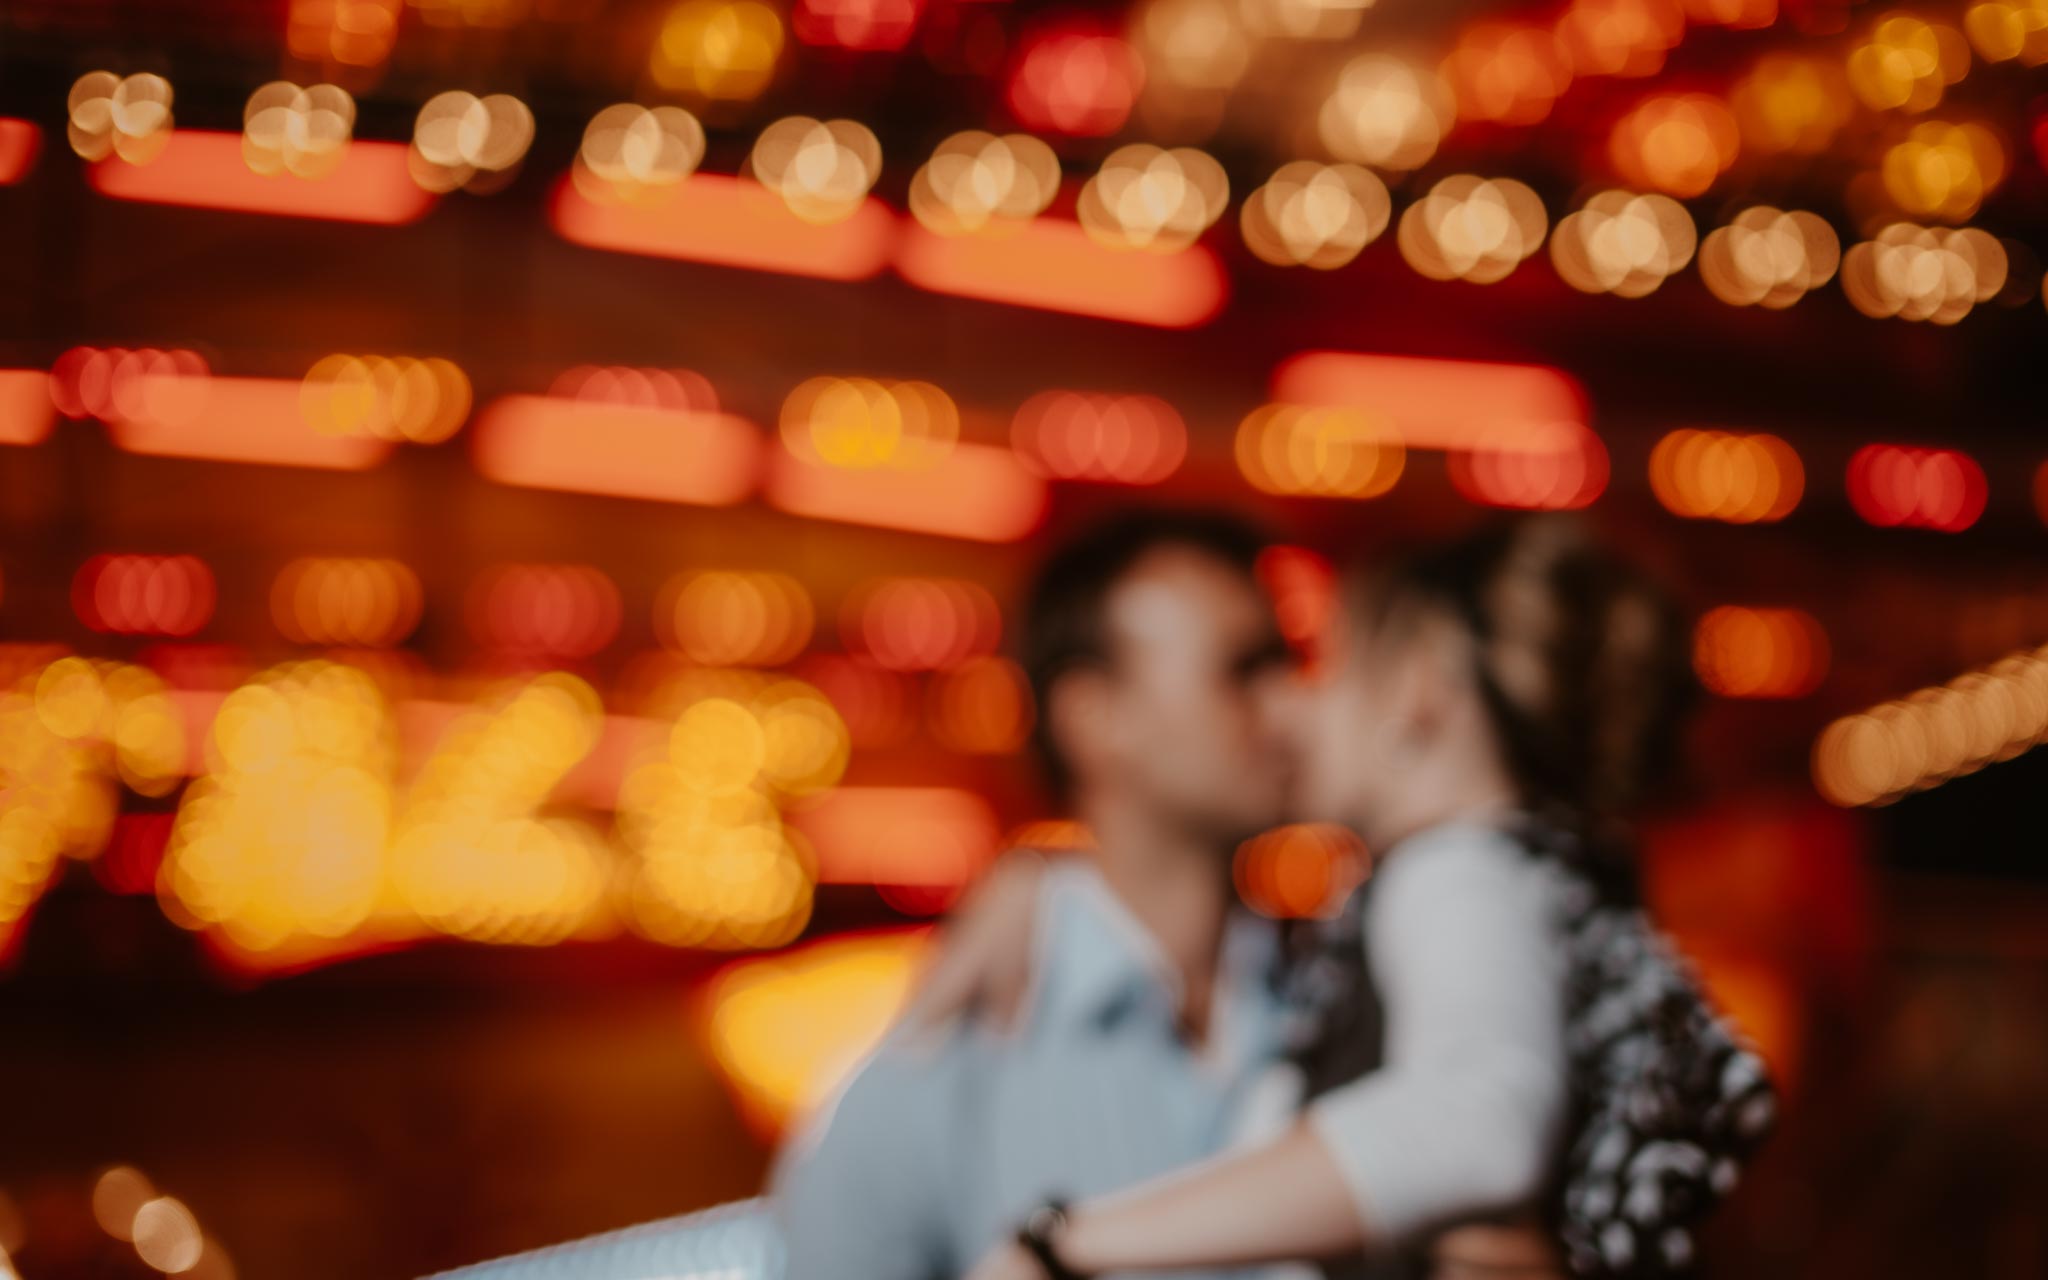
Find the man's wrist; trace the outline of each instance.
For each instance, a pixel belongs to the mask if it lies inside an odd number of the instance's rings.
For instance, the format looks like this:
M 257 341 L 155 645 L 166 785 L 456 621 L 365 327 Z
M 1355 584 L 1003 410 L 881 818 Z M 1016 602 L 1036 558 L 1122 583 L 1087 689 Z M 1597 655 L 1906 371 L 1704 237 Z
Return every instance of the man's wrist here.
M 1073 1267 L 1061 1249 L 1061 1243 L 1067 1234 L 1071 1219 L 1067 1203 L 1062 1199 L 1054 1197 L 1047 1200 L 1027 1214 L 1017 1233 L 1017 1243 L 1034 1258 L 1049 1280 L 1090 1280 L 1088 1274 Z

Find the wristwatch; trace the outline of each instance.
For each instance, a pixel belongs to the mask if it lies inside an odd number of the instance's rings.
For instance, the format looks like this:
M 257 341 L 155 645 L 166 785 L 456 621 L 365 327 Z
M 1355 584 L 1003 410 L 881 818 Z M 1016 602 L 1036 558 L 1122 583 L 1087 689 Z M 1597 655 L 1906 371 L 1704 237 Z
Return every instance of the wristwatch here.
M 1016 1233 L 1016 1242 L 1034 1258 L 1049 1280 L 1091 1280 L 1085 1273 L 1074 1270 L 1059 1257 L 1056 1240 L 1068 1224 L 1068 1206 L 1066 1200 L 1056 1197 L 1047 1199 L 1025 1216 Z

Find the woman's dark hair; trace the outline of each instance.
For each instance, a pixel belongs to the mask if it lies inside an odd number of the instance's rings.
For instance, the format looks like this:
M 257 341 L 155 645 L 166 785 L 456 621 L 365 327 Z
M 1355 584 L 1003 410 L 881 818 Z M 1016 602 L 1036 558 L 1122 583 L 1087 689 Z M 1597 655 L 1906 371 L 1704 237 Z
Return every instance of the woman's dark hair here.
M 1409 557 L 1357 582 L 1361 617 L 1376 631 L 1433 605 L 1467 629 L 1474 642 L 1477 683 L 1525 801 L 1539 817 L 1566 825 L 1600 845 L 1669 773 L 1677 758 L 1683 719 L 1697 691 L 1690 664 L 1688 619 L 1652 576 L 1601 545 L 1579 519 L 1543 514 L 1507 522 Z

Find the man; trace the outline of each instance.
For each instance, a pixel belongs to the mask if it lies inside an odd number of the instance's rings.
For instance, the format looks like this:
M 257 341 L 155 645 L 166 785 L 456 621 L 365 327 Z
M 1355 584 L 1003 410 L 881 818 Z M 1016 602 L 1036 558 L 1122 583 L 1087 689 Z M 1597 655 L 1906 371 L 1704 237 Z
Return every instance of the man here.
M 1290 655 L 1253 569 L 1263 542 L 1246 526 L 1221 516 L 1141 512 L 1121 517 L 1066 545 L 1048 561 L 1022 619 L 1023 660 L 1040 708 L 1038 744 L 1054 788 L 1096 837 L 1099 854 L 1049 871 L 1039 889 L 1032 982 L 1014 1028 L 976 1017 L 937 1033 L 893 1035 L 781 1160 L 772 1195 L 789 1251 L 788 1280 L 925 1280 L 956 1275 L 1046 1199 L 1114 1189 L 1220 1150 L 1237 1135 L 1282 1047 L 1281 1008 L 1271 988 L 1277 944 L 1271 929 L 1236 909 L 1228 869 L 1237 845 L 1281 820 L 1288 769 L 1255 704 L 1256 685 L 1289 666 Z

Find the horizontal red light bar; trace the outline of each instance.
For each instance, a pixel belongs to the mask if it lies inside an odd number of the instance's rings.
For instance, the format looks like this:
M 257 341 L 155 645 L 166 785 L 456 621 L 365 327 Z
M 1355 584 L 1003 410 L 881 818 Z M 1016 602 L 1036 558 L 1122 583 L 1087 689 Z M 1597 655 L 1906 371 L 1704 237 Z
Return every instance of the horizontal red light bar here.
M 140 414 L 110 416 L 105 423 L 117 446 L 132 453 L 339 470 L 361 470 L 377 465 L 389 454 L 391 443 L 369 436 L 322 433 L 307 424 L 301 410 L 302 381 L 291 379 L 164 375 L 138 375 L 135 401 L 151 408 Z
M 506 484 L 712 506 L 736 504 L 752 493 L 760 470 L 762 435 L 751 423 L 730 414 L 668 410 L 606 404 L 553 396 L 511 395 L 489 404 L 474 427 L 473 458 L 483 475 Z
M 1358 408 L 1389 419 L 1407 447 L 1444 450 L 1503 449 L 1508 443 L 1501 430 L 1534 425 L 1550 428 L 1562 424 L 1586 425 L 1588 400 L 1577 381 L 1561 370 L 1540 366 L 1324 351 L 1297 354 L 1282 362 L 1272 376 L 1272 398 L 1280 402 Z
M 687 179 L 663 202 L 649 206 L 602 203 L 589 199 L 566 177 L 555 187 L 550 215 L 556 231 L 567 240 L 589 247 L 755 270 L 850 281 L 871 278 L 885 267 L 897 220 L 882 203 L 868 198 L 844 221 L 819 226 L 796 217 L 778 196 L 750 179 L 698 173 Z
M 1097 243 L 1075 222 L 1041 218 L 1000 234 L 943 236 L 916 225 L 907 228 L 896 255 L 896 270 L 911 283 L 934 292 L 1074 314 L 1170 328 L 1190 328 L 1204 324 L 1219 314 L 1228 296 L 1227 278 L 1215 255 L 1200 244 L 1171 254 L 1112 249 Z
M 180 129 L 174 131 L 163 153 L 147 165 L 137 166 L 113 158 L 90 167 L 90 183 L 102 194 L 121 199 L 273 215 L 387 225 L 408 224 L 424 216 L 438 199 L 414 183 L 407 164 L 407 146 L 396 142 L 351 141 L 336 168 L 318 180 L 285 174 L 265 176 L 251 170 L 244 159 L 241 134 Z
M 48 436 L 54 418 L 54 404 L 50 396 L 50 376 L 40 370 L 0 369 L 0 444 L 34 445 Z
M 767 498 L 778 508 L 796 515 L 986 542 L 1006 542 L 1023 538 L 1039 525 L 1046 507 L 1046 483 L 1023 467 L 1009 449 L 961 442 L 933 464 L 914 468 L 847 469 L 801 460 L 782 450 L 777 450 L 768 476 Z
M 983 798 L 969 791 L 940 787 L 838 787 L 790 815 L 790 823 L 814 845 L 818 859 L 818 880 L 823 883 L 887 885 L 954 889 L 965 884 L 996 852 L 1002 835 L 995 813 Z
M 27 120 L 0 117 L 0 185 L 8 185 L 18 182 L 32 170 L 41 148 L 41 129 Z

